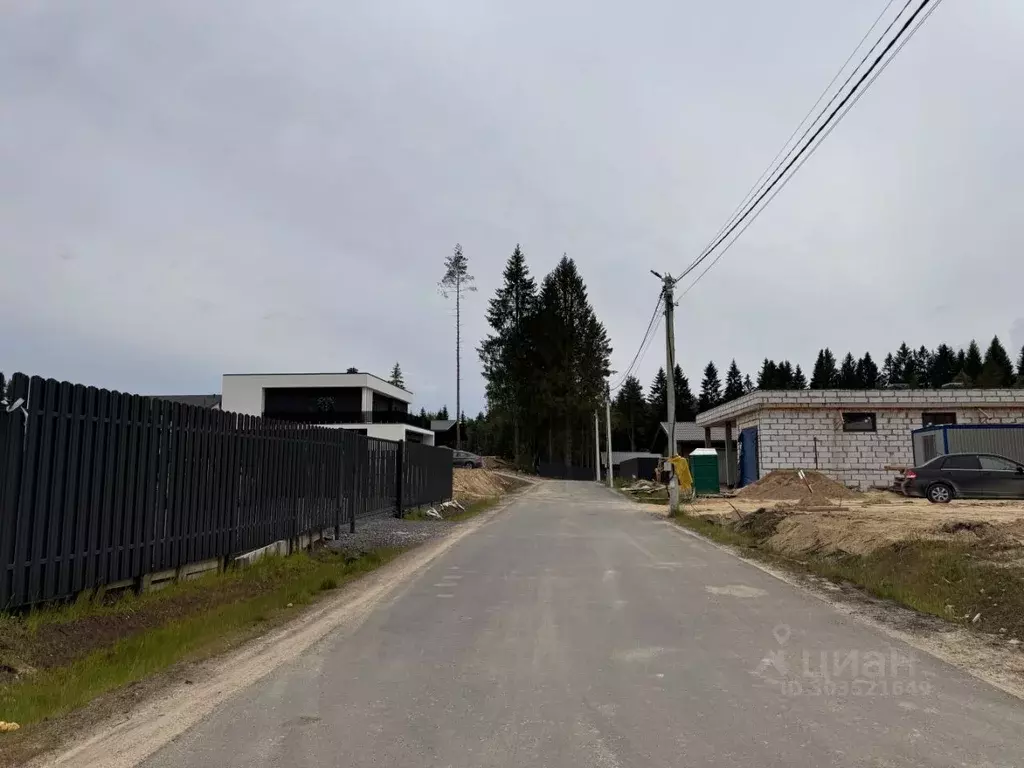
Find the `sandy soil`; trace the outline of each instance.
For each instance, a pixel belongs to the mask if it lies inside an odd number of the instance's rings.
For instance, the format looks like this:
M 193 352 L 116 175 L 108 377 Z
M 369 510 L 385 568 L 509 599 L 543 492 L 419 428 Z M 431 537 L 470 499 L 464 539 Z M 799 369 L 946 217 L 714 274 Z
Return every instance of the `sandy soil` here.
M 992 540 L 1001 539 L 1024 547 L 1024 501 L 998 502 L 954 501 L 946 505 L 934 505 L 922 499 L 907 499 L 894 493 L 876 492 L 851 499 L 837 500 L 827 506 L 805 506 L 794 500 L 754 501 L 738 498 L 698 499 L 696 503 L 685 506 L 688 514 L 741 517 L 760 508 L 778 509 L 786 514 L 767 544 L 783 553 L 793 555 L 810 552 L 844 552 L 864 554 L 900 541 L 927 539 L 979 543 L 984 539 Z
M 453 487 L 455 497 L 460 500 L 472 500 L 502 495 L 517 483 L 516 478 L 488 469 L 468 469 L 454 468 Z

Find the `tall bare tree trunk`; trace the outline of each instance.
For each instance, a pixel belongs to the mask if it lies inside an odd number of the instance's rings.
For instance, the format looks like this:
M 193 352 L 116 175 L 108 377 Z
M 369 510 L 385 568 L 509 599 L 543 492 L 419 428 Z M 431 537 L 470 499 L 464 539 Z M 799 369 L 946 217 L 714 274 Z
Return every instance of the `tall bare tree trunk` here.
M 568 413 L 565 418 L 565 442 L 564 465 L 567 467 L 571 466 L 572 435 L 571 424 L 571 418 Z
M 519 442 L 520 438 L 520 430 L 518 410 L 517 408 L 513 414 L 513 440 L 514 450 L 513 450 L 515 466 L 518 468 L 520 467 L 520 446 Z

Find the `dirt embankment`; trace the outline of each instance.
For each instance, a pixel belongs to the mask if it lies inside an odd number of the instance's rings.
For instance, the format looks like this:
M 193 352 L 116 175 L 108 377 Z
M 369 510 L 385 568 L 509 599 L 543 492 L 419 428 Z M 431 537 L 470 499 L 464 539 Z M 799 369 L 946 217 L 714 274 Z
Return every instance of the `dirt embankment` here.
M 454 468 L 453 489 L 455 498 L 460 501 L 473 501 L 484 498 L 498 497 L 520 486 L 527 481 L 499 472 L 486 469 L 466 469 Z
M 865 555 L 905 542 L 933 541 L 1010 552 L 1024 546 L 1024 501 L 988 501 L 958 500 L 945 505 L 939 505 L 889 492 L 860 493 L 849 489 L 816 472 L 805 472 L 806 483 L 793 472 L 774 472 L 730 498 L 700 498 L 686 509 L 687 514 L 709 518 L 734 527 L 755 526 L 766 547 L 788 556 L 798 557 L 812 553 Z M 753 514 L 754 520 L 739 521 Z M 772 524 L 766 528 L 764 521 L 769 518 Z

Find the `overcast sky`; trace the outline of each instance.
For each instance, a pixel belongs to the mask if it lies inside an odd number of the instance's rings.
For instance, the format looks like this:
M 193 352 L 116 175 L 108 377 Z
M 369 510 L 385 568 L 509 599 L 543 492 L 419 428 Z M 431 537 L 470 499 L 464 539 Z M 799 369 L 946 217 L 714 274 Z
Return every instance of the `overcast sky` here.
M 464 410 L 484 407 L 475 346 L 486 331 L 483 313 L 512 247 L 521 242 L 538 281 L 564 252 L 576 259 L 615 349 L 613 368 L 626 368 L 645 329 L 659 287 L 649 268 L 679 272 L 716 232 L 885 4 L 882 0 L 679 1 L 291 0 L 4 1 L 0 19 L 0 367 L 143 393 L 214 393 L 224 372 L 340 371 L 351 365 L 383 375 L 399 359 L 419 407 L 454 406 L 454 317 L 436 289 L 444 257 L 461 241 L 480 290 L 465 302 Z M 905 339 L 914 346 L 1002 337 L 1015 359 L 1024 341 L 1024 240 L 1020 225 L 1024 171 L 1024 4 L 1017 0 L 948 0 L 744 237 L 683 301 L 677 313 L 678 356 L 695 389 L 708 359 L 754 373 L 764 356 L 801 362 L 808 374 L 819 346 L 881 355 Z M 639 367 L 646 387 L 664 354 L 659 340 Z

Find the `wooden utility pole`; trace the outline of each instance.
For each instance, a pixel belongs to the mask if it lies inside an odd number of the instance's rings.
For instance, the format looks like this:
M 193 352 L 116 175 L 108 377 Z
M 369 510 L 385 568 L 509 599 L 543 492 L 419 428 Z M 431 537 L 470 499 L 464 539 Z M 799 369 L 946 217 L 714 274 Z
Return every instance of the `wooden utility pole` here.
M 663 281 L 662 298 L 664 307 L 666 331 L 666 388 L 668 436 L 666 455 L 669 459 L 676 454 L 677 446 L 675 435 L 676 425 L 675 391 L 674 386 L 675 357 L 674 338 L 674 289 L 675 281 L 668 272 L 663 276 L 651 270 L 653 274 Z M 669 514 L 673 515 L 677 512 L 678 494 L 678 481 L 673 473 L 669 481 Z
M 611 402 L 610 397 L 610 390 L 606 388 L 606 425 L 607 467 L 607 481 L 609 488 L 614 488 L 613 476 L 612 445 L 610 407 Z

